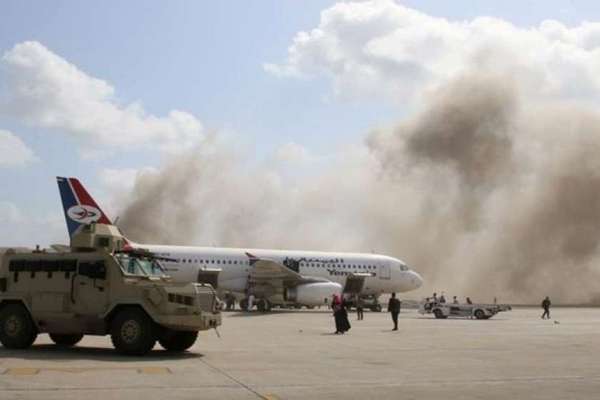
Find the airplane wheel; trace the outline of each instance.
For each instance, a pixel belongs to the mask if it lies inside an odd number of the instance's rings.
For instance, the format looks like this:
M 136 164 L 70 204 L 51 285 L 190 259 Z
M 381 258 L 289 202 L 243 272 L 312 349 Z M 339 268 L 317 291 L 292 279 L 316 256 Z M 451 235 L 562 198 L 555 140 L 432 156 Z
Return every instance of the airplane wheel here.
M 266 299 L 262 299 L 257 303 L 257 307 L 258 311 L 263 312 L 270 312 L 272 307 L 271 303 L 267 300 Z

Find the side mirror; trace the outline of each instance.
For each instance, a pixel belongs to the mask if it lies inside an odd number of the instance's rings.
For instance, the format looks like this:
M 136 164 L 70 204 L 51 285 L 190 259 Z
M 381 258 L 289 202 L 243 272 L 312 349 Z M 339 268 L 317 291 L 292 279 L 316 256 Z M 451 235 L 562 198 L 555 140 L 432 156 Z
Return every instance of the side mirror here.
M 106 267 L 104 261 L 94 261 L 92 262 L 83 262 L 79 264 L 79 275 L 86 276 L 92 279 L 99 279 L 103 280 L 106 279 Z

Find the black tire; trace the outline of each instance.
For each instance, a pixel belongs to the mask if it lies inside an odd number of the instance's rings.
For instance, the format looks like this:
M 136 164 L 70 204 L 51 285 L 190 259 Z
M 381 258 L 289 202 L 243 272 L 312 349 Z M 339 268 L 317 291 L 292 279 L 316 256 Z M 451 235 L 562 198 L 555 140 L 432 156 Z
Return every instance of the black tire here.
M 24 349 L 30 347 L 36 339 L 38 333 L 36 328 L 27 309 L 22 304 L 10 304 L 0 308 L 0 341 L 4 347 L 12 349 Z
M 154 346 L 156 342 L 155 328 L 153 322 L 142 310 L 135 308 L 128 308 L 121 311 L 116 315 L 111 324 L 111 339 L 115 348 L 119 353 L 129 355 L 143 355 L 150 351 Z
M 266 299 L 262 299 L 258 301 L 257 306 L 257 310 L 261 312 L 270 312 L 272 308 L 272 306 L 270 302 Z
M 160 336 L 158 340 L 160 344 L 165 350 L 175 352 L 182 352 L 192 347 L 196 340 L 198 335 L 198 331 L 178 331 L 167 329 Z
M 381 312 L 382 310 L 382 306 L 380 304 L 376 304 L 378 305 L 375 305 L 370 308 L 372 312 Z
M 443 314 L 443 313 L 440 309 L 436 309 L 433 311 L 435 318 L 439 319 L 443 319 L 447 318 L 447 316 Z
M 50 333 L 49 336 L 53 342 L 57 345 L 67 347 L 73 346 L 77 344 L 77 343 L 81 341 L 84 335 L 82 334 L 54 334 Z
M 478 309 L 474 311 L 474 315 L 476 319 L 485 319 L 485 314 L 483 310 L 479 309 Z
M 239 302 L 240 308 L 243 311 L 248 311 L 248 305 L 249 303 L 247 298 L 244 298 Z

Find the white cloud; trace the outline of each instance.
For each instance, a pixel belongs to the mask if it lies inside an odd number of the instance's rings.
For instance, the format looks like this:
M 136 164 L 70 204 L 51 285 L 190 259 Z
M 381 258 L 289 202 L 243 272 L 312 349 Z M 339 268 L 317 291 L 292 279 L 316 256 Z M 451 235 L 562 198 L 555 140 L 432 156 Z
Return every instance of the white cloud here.
M 275 157 L 278 161 L 291 164 L 303 164 L 309 162 L 313 157 L 305 147 L 294 142 L 289 142 L 275 149 Z
M 115 89 L 107 82 L 88 75 L 66 60 L 55 54 L 38 42 L 30 41 L 17 44 L 2 56 L 1 65 L 6 78 L 7 85 L 6 102 L 2 106 L 4 113 L 22 120 L 31 125 L 59 130 L 81 140 L 87 153 L 93 153 L 97 146 L 107 146 L 113 149 L 132 145 L 154 147 L 169 151 L 192 147 L 203 135 L 202 123 L 194 116 L 184 111 L 173 110 L 163 117 L 148 114 L 140 103 L 120 104 L 115 95 Z
M 32 150 L 18 137 L 9 131 L 0 129 L 0 167 L 7 167 L 22 166 L 32 162 L 37 161 L 37 159 Z
M 20 211 L 15 204 L 5 201 L 0 201 L 0 223 L 5 224 L 12 223 L 16 223 L 23 219 Z
M 480 17 L 467 21 L 449 21 L 443 18 L 433 17 L 388 0 L 339 3 L 322 12 L 319 26 L 309 32 L 299 32 L 288 50 L 287 60 L 282 64 L 265 64 L 265 70 L 280 76 L 312 76 L 324 74 L 332 77 L 335 93 L 343 97 L 385 96 L 404 102 L 429 85 L 437 85 L 468 69 L 491 70 L 520 79 L 525 90 L 534 95 L 564 97 L 574 99 L 597 98 L 600 85 L 600 23 L 585 22 L 576 27 L 568 27 L 557 21 L 548 20 L 535 27 L 524 29 L 498 18 Z

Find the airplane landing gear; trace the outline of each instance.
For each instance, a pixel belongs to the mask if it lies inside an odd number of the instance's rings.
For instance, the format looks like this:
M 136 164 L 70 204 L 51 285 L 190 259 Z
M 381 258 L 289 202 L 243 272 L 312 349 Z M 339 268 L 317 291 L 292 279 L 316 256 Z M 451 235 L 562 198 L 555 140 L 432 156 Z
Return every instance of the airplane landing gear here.
M 270 312 L 272 308 L 272 304 L 266 299 L 260 299 L 257 304 L 257 307 L 258 311 L 263 312 Z

